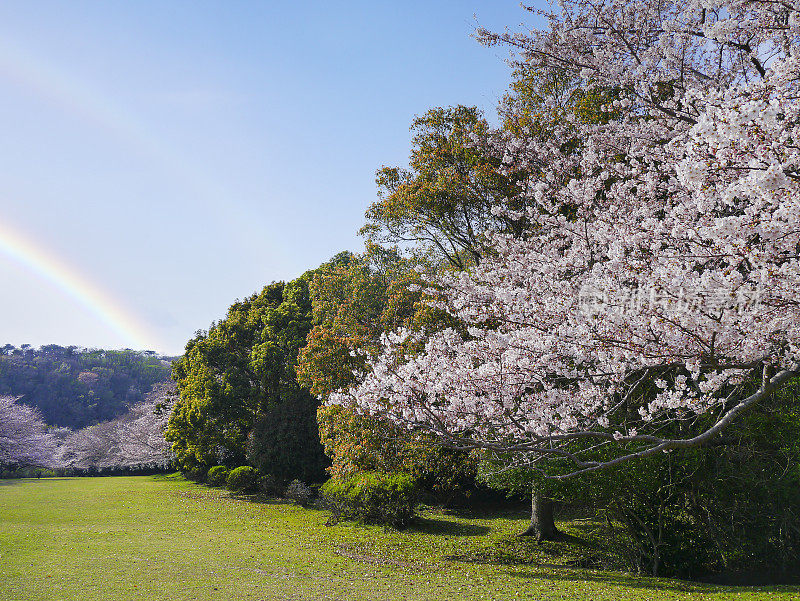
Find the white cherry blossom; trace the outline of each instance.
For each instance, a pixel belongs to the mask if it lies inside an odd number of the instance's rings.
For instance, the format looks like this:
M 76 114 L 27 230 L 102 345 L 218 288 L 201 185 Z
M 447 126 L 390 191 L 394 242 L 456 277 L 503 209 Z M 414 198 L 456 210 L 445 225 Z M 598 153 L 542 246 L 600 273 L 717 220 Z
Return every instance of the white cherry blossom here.
M 605 106 L 615 116 L 605 125 L 564 119 L 546 140 L 499 131 L 487 142 L 509 171 L 532 173 L 524 194 L 531 230 L 522 238 L 492 234 L 496 253 L 468 272 L 438 281 L 435 302 L 469 325 L 469 338 L 449 329 L 424 339 L 424 352 L 409 358 L 401 348 L 409 333 L 384 339 L 384 349 L 355 387 L 331 398 L 437 434 L 452 446 L 516 452 L 522 462 L 553 455 L 574 459 L 574 474 L 657 452 L 705 444 L 744 411 L 800 373 L 800 20 L 794 2 L 743 1 L 568 0 L 549 16 L 550 29 L 532 34 L 483 34 L 485 41 L 512 44 L 525 64 L 568 70 L 584 80 L 584 86 L 612 90 L 618 97 Z M 571 442 L 591 439 L 620 446 L 619 456 L 603 463 L 573 454 Z M 662 426 L 703 414 L 713 417 L 706 428 L 683 438 L 658 434 Z M 563 140 L 580 139 L 579 151 L 563 150 Z M 587 307 L 587 290 L 595 301 Z

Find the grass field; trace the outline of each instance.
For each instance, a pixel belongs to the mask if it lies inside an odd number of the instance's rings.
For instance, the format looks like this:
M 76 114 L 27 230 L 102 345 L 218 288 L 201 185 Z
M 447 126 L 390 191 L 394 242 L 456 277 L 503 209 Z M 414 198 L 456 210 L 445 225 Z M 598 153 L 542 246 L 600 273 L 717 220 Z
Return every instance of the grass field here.
M 327 514 L 286 504 L 251 502 L 173 477 L 118 477 L 0 481 L 0 599 L 4 601 L 196 600 L 437 599 L 635 600 L 698 599 L 800 599 L 800 587 L 730 588 L 632 576 L 619 573 L 568 569 L 543 564 L 519 565 L 485 564 L 447 559 L 473 555 L 522 529 L 522 516 L 494 516 L 489 519 L 467 519 L 428 513 L 419 526 L 399 533 L 376 527 L 342 524 L 326 527 Z

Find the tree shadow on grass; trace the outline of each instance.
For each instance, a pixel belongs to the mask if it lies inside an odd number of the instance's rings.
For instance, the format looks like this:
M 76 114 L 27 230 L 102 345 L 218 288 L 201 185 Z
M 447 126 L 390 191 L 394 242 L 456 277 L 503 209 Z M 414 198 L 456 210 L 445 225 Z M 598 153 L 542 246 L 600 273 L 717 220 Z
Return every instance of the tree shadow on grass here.
M 500 508 L 490 504 L 477 504 L 473 506 L 460 506 L 444 508 L 431 507 L 429 511 L 461 518 L 486 520 L 509 519 L 529 520 L 531 516 L 531 509 L 530 504 L 509 504 Z M 594 512 L 585 508 L 560 507 L 556 505 L 555 518 L 556 522 L 563 522 L 572 524 L 578 521 L 596 522 L 596 518 Z
M 28 480 L 26 479 L 0 479 L 0 487 L 8 487 L 18 485 Z
M 5 486 L 13 486 L 23 484 L 27 484 L 35 482 L 47 482 L 69 480 L 72 478 L 66 477 L 48 477 L 46 478 L 22 478 L 4 479 L 0 479 L 0 487 Z
M 262 494 L 251 494 L 231 492 L 227 496 L 232 499 L 258 504 L 269 505 L 291 505 L 295 503 L 290 499 L 281 498 Z
M 559 571 L 546 569 L 546 565 L 537 569 L 521 568 L 504 570 L 506 574 L 512 578 L 532 580 L 569 582 L 594 582 L 627 588 L 707 594 L 754 592 L 795 592 L 800 593 L 800 586 L 751 586 L 743 587 L 715 585 L 697 582 L 658 579 L 645 576 L 630 575 L 616 572 L 607 572 L 583 570 L 569 570 Z
M 482 536 L 488 534 L 491 530 L 489 527 L 480 525 L 460 523 L 428 516 L 428 517 L 417 517 L 406 530 L 408 532 L 418 532 L 421 534 L 436 535 L 459 536 Z
M 494 520 L 499 519 L 530 519 L 530 507 L 513 507 L 498 509 L 488 506 L 484 507 L 479 505 L 475 507 L 432 508 L 429 512 L 466 519 Z

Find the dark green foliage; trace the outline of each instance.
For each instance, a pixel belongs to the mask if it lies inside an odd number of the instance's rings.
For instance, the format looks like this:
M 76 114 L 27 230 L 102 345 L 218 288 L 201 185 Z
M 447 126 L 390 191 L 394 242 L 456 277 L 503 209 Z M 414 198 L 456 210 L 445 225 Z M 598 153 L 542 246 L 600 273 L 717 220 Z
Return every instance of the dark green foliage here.
M 183 475 L 189 480 L 200 483 L 205 482 L 207 474 L 207 470 L 200 466 L 195 466 L 190 468 L 183 470 Z
M 44 468 L 25 466 L 27 467 L 5 468 L 0 470 L 0 479 L 10 479 L 33 478 L 53 477 L 56 476 L 56 472 L 52 470 Z
M 319 441 L 319 434 L 316 413 L 319 401 L 299 386 L 292 390 L 287 390 L 284 394 L 282 401 L 257 419 L 247 445 L 247 461 L 264 473 L 268 473 L 279 480 L 286 481 L 296 478 L 311 482 L 322 482 L 325 478 L 325 469 L 327 465 L 323 447 Z
M 175 471 L 175 466 L 159 464 L 147 464 L 143 465 L 97 467 L 93 466 L 85 468 L 67 467 L 69 468 L 56 468 L 54 471 L 56 477 L 95 477 L 118 476 L 146 476 L 159 474 L 159 475 L 171 473 Z M 203 481 L 202 477 L 197 481 Z
M 220 464 L 235 465 L 249 462 L 262 468 L 264 472 L 282 479 L 301 478 L 318 481 L 325 466 L 315 420 L 318 402 L 297 384 L 295 369 L 298 350 L 304 343 L 311 326 L 311 307 L 308 288 L 309 273 L 287 284 L 278 282 L 266 286 L 261 292 L 231 305 L 225 319 L 212 325 L 208 332 L 200 332 L 187 345 L 185 354 L 175 365 L 173 376 L 178 385 L 180 397 L 170 418 L 165 438 L 172 442 L 177 464 L 184 470 Z M 252 462 L 247 459 L 248 439 L 250 443 Z
M 227 476 L 226 483 L 228 489 L 235 492 L 249 493 L 257 491 L 259 480 L 259 475 L 257 470 L 249 466 L 240 466 L 230 471 Z
M 223 487 L 227 485 L 227 478 L 230 472 L 229 468 L 219 465 L 210 468 L 206 477 L 206 480 L 209 485 Z
M 320 493 L 327 508 L 331 510 L 335 519 L 346 519 L 366 522 L 387 524 L 399 528 L 407 526 L 413 517 L 416 503 L 416 488 L 414 480 L 410 475 L 402 473 L 389 473 L 369 472 L 343 478 L 337 477 L 331 479 L 322 486 Z
M 257 488 L 258 488 L 258 492 L 266 496 L 273 497 L 279 497 L 284 491 L 284 485 L 272 475 L 267 474 L 259 478 Z
M 526 469 L 510 470 L 488 479 L 496 486 L 528 494 L 532 484 L 541 493 L 567 504 L 594 508 L 605 518 L 617 552 L 625 558 L 630 569 L 687 578 L 709 577 L 718 574 L 770 574 L 779 578 L 800 570 L 800 409 L 796 406 L 800 385 L 796 384 L 780 392 L 741 418 L 708 447 L 675 451 L 564 481 L 547 480 Z M 554 474 L 558 467 L 555 462 L 546 468 Z
M 125 413 L 129 407 L 142 401 L 154 385 L 169 378 L 171 367 L 170 362 L 150 352 L 101 350 L 47 345 L 37 349 L 24 345 L 20 348 L 5 344 L 0 350 L 0 395 L 22 397 L 21 401 L 40 410 L 47 424 L 78 429 L 116 418 Z

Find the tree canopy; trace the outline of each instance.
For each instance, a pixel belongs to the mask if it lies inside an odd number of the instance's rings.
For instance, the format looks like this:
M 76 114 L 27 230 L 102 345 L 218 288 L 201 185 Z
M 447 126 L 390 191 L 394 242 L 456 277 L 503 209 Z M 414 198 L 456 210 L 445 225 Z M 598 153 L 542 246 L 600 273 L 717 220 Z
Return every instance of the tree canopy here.
M 493 206 L 493 213 L 518 218 L 522 201 L 526 229 L 523 236 L 497 228 L 489 237 L 492 251 L 466 272 L 438 278 L 442 293 L 436 304 L 469 325 L 468 334 L 450 328 L 429 336 L 401 332 L 388 340 L 357 386 L 333 399 L 411 427 L 427 429 L 455 447 L 511 450 L 516 461 L 534 463 L 541 457 L 569 457 L 573 464 L 566 477 L 662 452 L 712 443 L 740 415 L 800 374 L 800 306 L 795 295 L 800 281 L 800 156 L 795 141 L 800 133 L 800 68 L 796 54 L 800 23 L 795 7 L 768 2 L 666 3 L 646 0 L 595 2 L 568 0 L 549 16 L 550 28 L 530 34 L 482 34 L 484 42 L 510 44 L 518 51 L 519 64 L 569 74 L 595 95 L 606 119 L 584 119 L 568 112 L 543 136 L 531 134 L 523 127 L 493 137 L 494 151 L 508 173 L 530 173 L 519 198 Z M 585 452 L 599 443 L 615 452 L 599 461 Z M 402 348 L 415 337 L 425 349 L 411 357 Z
M 500 169 L 502 162 L 493 154 L 484 152 L 475 142 L 486 137 L 489 130 L 488 123 L 475 107 L 458 106 L 432 109 L 413 121 L 411 129 L 414 133 L 409 168 L 384 167 L 376 172 L 380 198 L 369 207 L 366 213 L 367 222 L 360 232 L 376 243 L 413 244 L 419 250 L 461 269 L 478 262 L 487 249 L 484 231 L 491 226 L 512 229 L 517 226 L 515 219 L 492 212 L 491 208 L 497 201 L 515 196 L 518 177 L 512 172 Z
M 17 402 L 13 397 L 0 396 L 0 467 L 13 466 L 33 466 L 48 467 L 52 465 L 56 447 L 56 441 L 48 430 L 38 410 Z
M 298 351 L 311 327 L 311 306 L 307 282 L 312 275 L 308 273 L 289 283 L 276 282 L 265 287 L 262 291 L 232 305 L 224 319 L 212 325 L 207 332 L 200 332 L 187 343 L 185 355 L 175 363 L 173 374 L 180 395 L 170 418 L 166 436 L 172 444 L 178 464 L 185 469 L 206 469 L 215 464 L 242 465 L 247 461 L 249 437 L 252 462 L 261 463 L 259 456 L 265 454 L 275 461 L 281 456 L 284 463 L 265 466 L 270 473 L 291 471 L 284 462 L 295 460 L 295 455 L 272 448 L 280 441 L 268 436 L 276 430 L 297 438 L 296 446 L 307 450 L 307 459 L 318 468 L 309 467 L 309 473 L 321 469 L 322 451 L 315 425 L 316 400 L 298 385 L 295 372 Z

